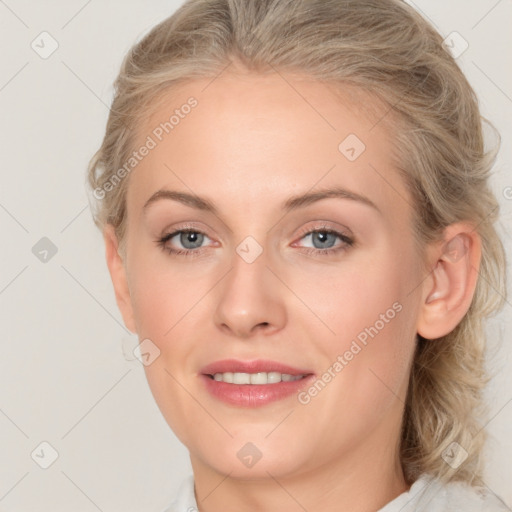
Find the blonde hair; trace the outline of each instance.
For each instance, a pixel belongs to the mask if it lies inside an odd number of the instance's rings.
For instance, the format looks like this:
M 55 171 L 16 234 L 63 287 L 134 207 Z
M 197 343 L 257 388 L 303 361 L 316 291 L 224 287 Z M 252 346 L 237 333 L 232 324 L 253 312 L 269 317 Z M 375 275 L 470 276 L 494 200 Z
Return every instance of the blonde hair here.
M 394 118 L 395 148 L 399 156 L 398 168 L 403 175 L 415 205 L 417 238 L 422 244 L 439 239 L 445 226 L 458 221 L 471 221 L 482 240 L 483 251 L 476 290 L 470 309 L 461 322 L 451 333 L 438 340 L 425 340 L 418 337 L 403 420 L 400 456 L 406 480 L 413 482 L 421 473 L 429 473 L 445 481 L 459 480 L 474 484 L 481 483 L 482 459 L 481 454 L 484 441 L 482 391 L 486 382 L 483 319 L 503 305 L 505 257 L 502 245 L 494 227 L 499 206 L 487 183 L 496 152 L 485 152 L 481 118 L 474 92 L 454 60 L 442 46 L 442 38 L 415 10 L 398 0 L 188 0 L 170 17 L 156 26 L 132 48 L 125 58 L 115 84 L 115 94 L 102 145 L 90 161 L 87 179 L 92 190 L 103 190 L 133 150 L 137 127 L 149 114 L 159 98 L 174 85 L 187 80 L 216 76 L 232 61 L 242 62 L 246 69 L 262 73 L 278 70 L 294 71 L 335 86 L 353 86 L 376 97 L 387 106 L 390 120 Z M 101 229 L 108 223 L 113 225 L 120 240 L 125 236 L 127 177 L 101 195 L 94 213 L 95 222 Z M 442 456 L 450 446 L 469 453 L 461 466 L 452 468 Z

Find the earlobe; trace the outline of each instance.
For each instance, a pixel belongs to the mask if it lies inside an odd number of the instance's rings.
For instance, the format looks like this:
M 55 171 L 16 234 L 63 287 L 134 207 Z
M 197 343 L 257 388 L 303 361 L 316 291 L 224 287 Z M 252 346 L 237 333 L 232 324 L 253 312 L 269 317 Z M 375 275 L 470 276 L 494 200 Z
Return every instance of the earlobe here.
M 103 234 L 105 245 L 105 252 L 107 264 L 112 281 L 115 293 L 116 301 L 126 326 L 131 332 L 136 333 L 133 311 L 126 272 L 125 263 L 120 253 L 118 240 L 113 225 L 107 224 L 104 229 Z
M 471 304 L 476 286 L 481 253 L 481 239 L 472 226 L 460 223 L 449 226 L 445 231 L 444 241 L 433 253 L 433 264 L 429 278 L 424 281 L 424 298 L 418 320 L 417 331 L 420 336 L 427 339 L 434 339 L 442 337 L 452 331 L 461 321 L 467 312 Z

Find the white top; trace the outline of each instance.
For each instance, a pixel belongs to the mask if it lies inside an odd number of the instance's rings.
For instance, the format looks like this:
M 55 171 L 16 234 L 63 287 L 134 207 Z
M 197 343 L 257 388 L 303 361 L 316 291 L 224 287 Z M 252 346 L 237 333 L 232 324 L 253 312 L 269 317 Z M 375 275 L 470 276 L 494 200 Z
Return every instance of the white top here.
M 438 480 L 424 474 L 412 484 L 410 489 L 397 497 L 377 512 L 468 512 L 511 512 L 512 510 L 505 505 L 503 501 L 487 489 L 476 488 L 460 482 L 455 482 L 443 485 Z M 164 512 L 199 512 L 194 493 L 194 480 L 192 474 L 183 481 L 173 502 Z

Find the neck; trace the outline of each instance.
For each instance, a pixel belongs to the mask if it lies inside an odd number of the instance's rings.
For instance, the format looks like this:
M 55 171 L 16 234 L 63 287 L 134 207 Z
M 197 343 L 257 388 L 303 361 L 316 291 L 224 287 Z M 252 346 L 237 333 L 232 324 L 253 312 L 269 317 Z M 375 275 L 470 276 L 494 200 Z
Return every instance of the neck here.
M 196 498 L 200 512 L 218 512 L 226 510 L 236 510 L 240 512 L 256 512 L 281 509 L 290 512 L 318 511 L 327 512 L 375 512 L 409 488 L 405 480 L 398 457 L 398 440 L 385 445 L 380 437 L 379 443 L 366 441 L 364 445 L 351 450 L 321 466 L 305 472 L 295 472 L 289 475 L 281 476 L 272 475 L 270 471 L 266 472 L 267 476 L 254 480 L 241 479 L 220 473 L 191 455 L 192 466 L 194 471 Z

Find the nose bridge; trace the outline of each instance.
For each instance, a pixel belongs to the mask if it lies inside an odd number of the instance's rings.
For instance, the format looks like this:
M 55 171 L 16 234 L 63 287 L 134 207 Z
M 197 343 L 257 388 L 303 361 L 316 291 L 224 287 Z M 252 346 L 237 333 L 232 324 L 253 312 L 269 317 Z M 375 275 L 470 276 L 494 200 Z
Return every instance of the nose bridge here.
M 249 236 L 241 241 L 236 248 L 231 261 L 231 270 L 228 274 L 219 293 L 215 315 L 215 321 L 219 328 L 230 331 L 240 337 L 248 337 L 255 331 L 263 328 L 267 331 L 273 331 L 282 327 L 285 318 L 284 303 L 280 298 L 281 291 L 279 286 L 272 282 L 275 278 L 267 267 L 269 263 L 268 253 L 253 237 Z

